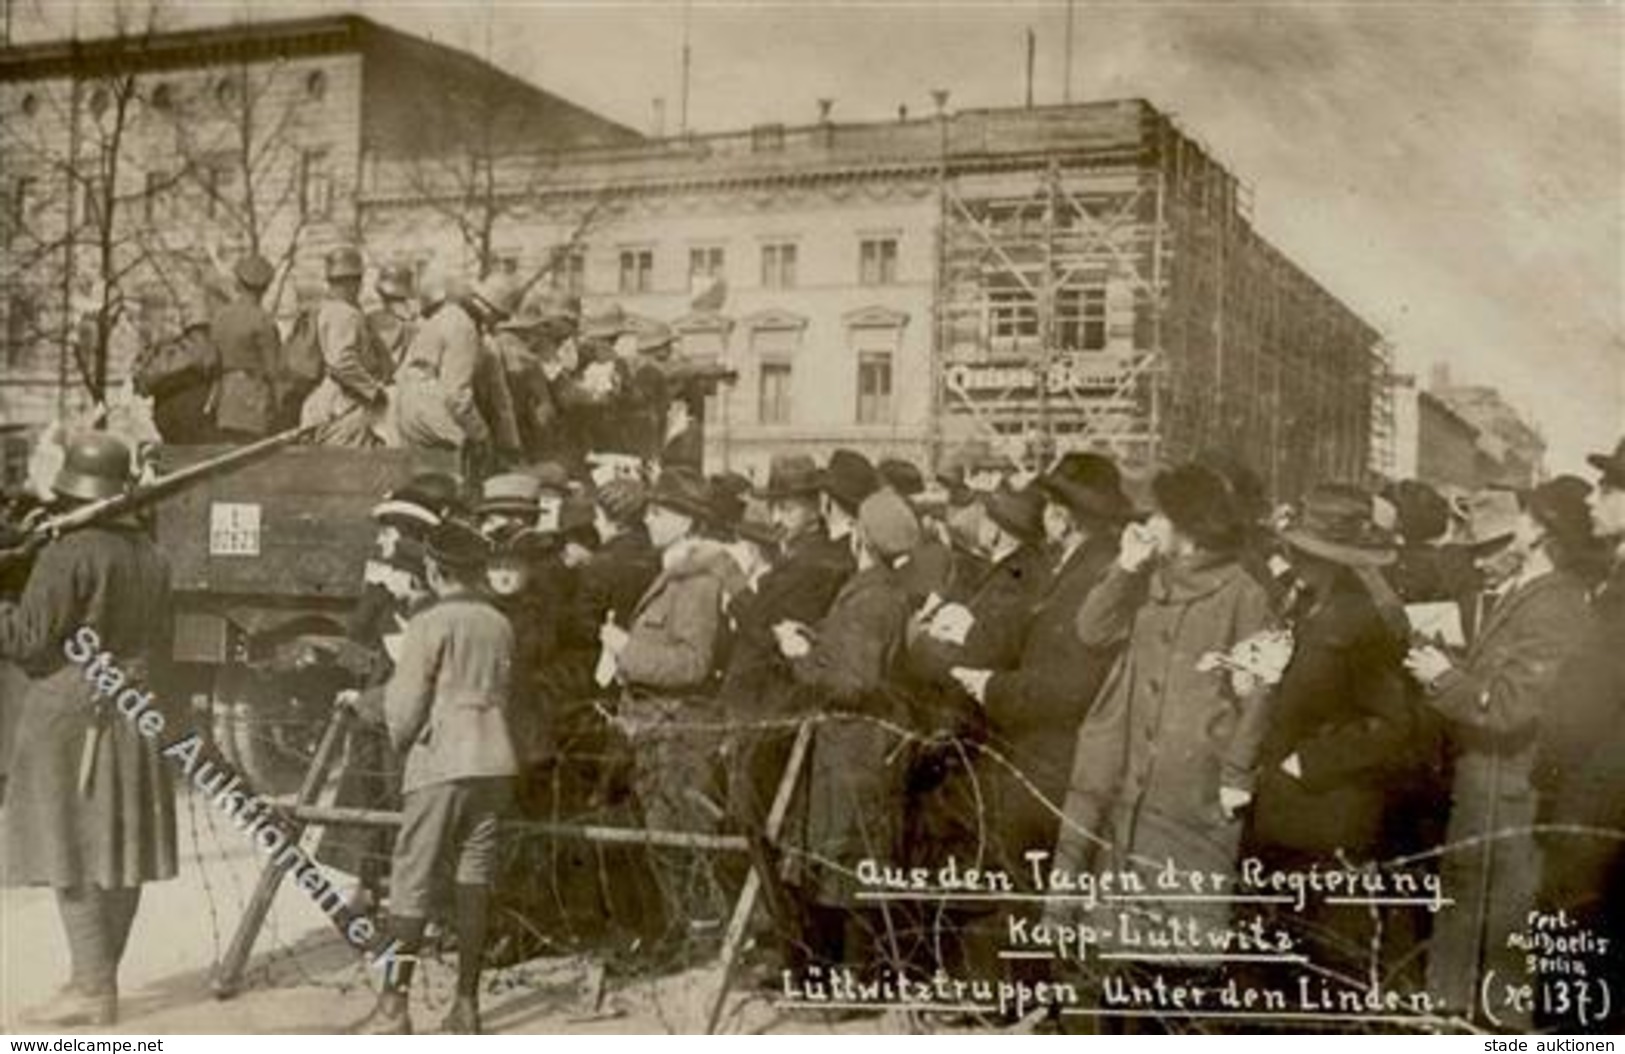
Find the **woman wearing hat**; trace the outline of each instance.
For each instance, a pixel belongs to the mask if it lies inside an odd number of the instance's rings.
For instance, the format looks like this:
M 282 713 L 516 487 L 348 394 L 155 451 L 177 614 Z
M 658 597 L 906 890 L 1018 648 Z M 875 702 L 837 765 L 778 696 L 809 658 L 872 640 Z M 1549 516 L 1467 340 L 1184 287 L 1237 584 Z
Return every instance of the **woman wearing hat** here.
M 41 550 L 19 603 L 0 603 L 0 658 L 17 663 L 31 679 L 16 733 L 19 745 L 8 782 L 0 875 L 6 888 L 52 887 L 67 940 L 72 973 L 68 984 L 50 1003 L 20 1015 L 36 1025 L 112 1025 L 118 1014 L 118 974 L 145 883 L 174 877 L 177 872 L 174 805 L 169 766 L 159 755 L 160 739 L 139 732 L 135 722 L 111 710 L 112 698 L 98 696 L 83 664 L 104 653 L 111 657 L 127 687 L 150 691 L 162 710 L 161 672 L 170 657 L 169 569 L 163 557 L 134 521 L 120 519 L 96 524 L 51 541 Z M 131 457 L 123 442 L 101 432 L 73 438 L 53 485 L 58 502 L 72 507 L 120 495 L 131 484 Z
M 911 601 L 899 569 L 920 539 L 919 523 L 905 501 L 890 489 L 878 489 L 858 507 L 855 529 L 857 566 L 815 631 L 789 620 L 774 627 L 778 646 L 797 684 L 808 693 L 807 710 L 829 715 L 815 726 L 802 805 L 787 827 L 787 841 L 805 851 L 791 855 L 791 882 L 802 900 L 805 930 L 798 945 L 812 965 L 848 965 L 862 972 L 885 960 L 884 913 L 857 899 L 854 871 L 860 860 L 890 861 L 898 859 L 905 802 L 904 772 L 891 759 L 909 722 L 909 706 L 896 686 Z
M 1551 692 L 1561 667 L 1584 643 L 1588 617 L 1586 586 L 1573 570 L 1591 549 L 1592 527 L 1584 496 L 1552 481 L 1523 496 L 1518 513 L 1502 516 L 1498 526 L 1472 525 L 1482 542 L 1476 557 L 1495 598 L 1465 656 L 1458 663 L 1433 646 L 1413 649 L 1406 663 L 1424 687 L 1426 704 L 1445 717 L 1455 765 L 1441 879 L 1457 904 L 1435 920 L 1428 965 L 1428 989 L 1455 1008 L 1477 1007 L 1480 985 L 1489 970 L 1508 983 L 1527 977 L 1522 953 L 1508 946 L 1509 935 L 1522 932 L 1537 890 L 1538 874 L 1527 832 L 1537 819 L 1532 770 L 1544 712 L 1568 701 Z M 1496 1009 L 1502 1027 L 1531 1026 L 1530 1018 L 1509 1007 Z
M 1403 670 L 1404 628 L 1391 625 L 1378 605 L 1385 599 L 1379 569 L 1394 561 L 1395 541 L 1373 523 L 1373 497 L 1357 487 L 1333 484 L 1317 487 L 1306 496 L 1293 520 L 1279 532 L 1303 592 L 1294 624 L 1292 653 L 1281 677 L 1261 754 L 1248 848 L 1271 866 L 1290 869 L 1335 865 L 1340 859 L 1358 867 L 1379 857 L 1400 788 L 1406 786 L 1419 762 L 1416 719 Z M 1311 956 L 1333 968 L 1355 969 L 1369 954 L 1372 923 L 1370 913 L 1312 903 L 1302 912 L 1283 912 L 1281 922 L 1312 944 Z
M 1224 654 L 1276 625 L 1266 590 L 1239 562 L 1247 525 L 1222 477 L 1208 469 L 1188 464 L 1158 474 L 1151 483 L 1155 510 L 1146 524 L 1131 524 L 1123 533 L 1116 563 L 1085 601 L 1076 619 L 1077 640 L 1084 647 L 1125 649 L 1079 729 L 1055 856 L 1058 866 L 1070 870 L 1134 869 L 1148 875 L 1172 861 L 1175 868 L 1229 875 L 1236 870 L 1240 838 L 1239 808 L 1246 802 L 1253 781 L 1262 726 L 1267 719 L 1265 684 L 1201 661 L 1208 653 Z M 1231 923 L 1228 904 L 1203 900 L 1180 909 L 1205 930 L 1221 931 Z M 1050 912 L 1064 916 L 1068 909 L 1058 904 Z

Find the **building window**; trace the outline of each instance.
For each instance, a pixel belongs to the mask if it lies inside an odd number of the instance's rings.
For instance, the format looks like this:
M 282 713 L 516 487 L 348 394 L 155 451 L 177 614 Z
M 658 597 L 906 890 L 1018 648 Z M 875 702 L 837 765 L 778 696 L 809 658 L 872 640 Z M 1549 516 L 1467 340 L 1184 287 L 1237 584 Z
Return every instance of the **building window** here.
M 87 227 L 98 227 L 102 221 L 102 185 L 100 180 L 92 178 L 85 181 L 80 195 L 78 224 Z
M 993 289 L 988 292 L 988 311 L 990 334 L 994 339 L 1022 339 L 1037 338 L 1039 334 L 1039 314 L 1037 302 L 1023 289 Z
M 320 101 L 325 98 L 327 90 L 327 78 L 324 71 L 316 70 L 308 74 L 305 79 L 304 86 L 307 97 L 313 101 Z
M 892 422 L 892 355 L 882 352 L 860 353 L 858 364 L 857 420 L 859 424 L 887 424 Z
M 790 362 L 762 362 L 759 369 L 759 422 L 763 424 L 788 424 L 791 419 L 790 393 L 791 373 Z
M 860 284 L 867 286 L 890 285 L 897 282 L 897 240 L 893 238 L 864 238 L 860 244 Z
M 710 280 L 722 275 L 724 267 L 724 249 L 720 246 L 690 247 L 689 256 L 689 274 L 691 285 L 697 283 L 701 287 L 708 285 Z
M 1104 288 L 1062 289 L 1056 295 L 1056 328 L 1059 347 L 1066 350 L 1099 351 L 1106 347 L 1106 298 Z
M 636 294 L 652 292 L 653 254 L 652 249 L 632 249 L 621 251 L 619 257 L 619 292 L 623 294 Z
M 230 106 L 238 100 L 238 86 L 236 80 L 226 76 L 217 82 L 215 90 L 215 97 L 220 106 Z
M 325 219 L 331 217 L 333 205 L 333 183 L 328 161 L 328 153 L 325 149 L 305 150 L 301 156 L 300 175 L 300 197 L 302 214 L 308 219 Z
M 21 106 L 22 113 L 27 117 L 32 117 L 38 112 L 39 104 L 39 100 L 38 95 L 32 92 L 28 92 L 22 97 Z
M 173 89 L 169 83 L 162 83 L 154 88 L 150 97 L 150 104 L 155 110 L 167 112 L 173 108 L 174 102 Z
M 579 250 L 563 254 L 559 259 L 551 276 L 551 283 L 554 288 L 574 296 L 582 296 L 585 292 L 585 254 Z
M 88 103 L 90 113 L 93 117 L 100 118 L 108 109 L 110 105 L 110 96 L 106 89 L 98 88 L 91 93 Z
M 765 288 L 793 288 L 796 284 L 797 245 L 791 242 L 763 244 L 761 251 L 761 285 Z
M 231 156 L 217 156 L 203 161 L 197 175 L 204 197 L 204 210 L 207 217 L 211 219 L 217 218 L 223 211 L 222 205 L 231 185 L 235 168 Z

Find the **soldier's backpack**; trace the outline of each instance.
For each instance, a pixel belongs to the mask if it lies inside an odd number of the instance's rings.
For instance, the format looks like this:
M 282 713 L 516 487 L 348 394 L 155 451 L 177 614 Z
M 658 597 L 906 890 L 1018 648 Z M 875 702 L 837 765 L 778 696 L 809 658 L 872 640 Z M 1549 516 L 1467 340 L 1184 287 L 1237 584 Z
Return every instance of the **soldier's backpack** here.
M 316 309 L 310 308 L 299 313 L 290 332 L 282 344 L 282 357 L 280 367 L 280 403 L 285 423 L 290 410 L 292 422 L 297 422 L 300 408 L 309 394 L 320 384 L 325 375 L 325 367 L 317 335 Z

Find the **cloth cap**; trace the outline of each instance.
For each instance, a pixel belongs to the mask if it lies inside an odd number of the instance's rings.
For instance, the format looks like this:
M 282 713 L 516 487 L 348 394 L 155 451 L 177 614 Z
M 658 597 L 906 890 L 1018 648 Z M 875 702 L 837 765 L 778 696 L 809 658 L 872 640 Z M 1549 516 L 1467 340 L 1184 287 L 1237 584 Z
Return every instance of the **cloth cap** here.
M 873 492 L 861 502 L 857 511 L 857 526 L 868 545 L 884 559 L 890 560 L 913 551 L 920 544 L 921 532 L 919 522 L 914 512 L 900 495 L 887 487 Z

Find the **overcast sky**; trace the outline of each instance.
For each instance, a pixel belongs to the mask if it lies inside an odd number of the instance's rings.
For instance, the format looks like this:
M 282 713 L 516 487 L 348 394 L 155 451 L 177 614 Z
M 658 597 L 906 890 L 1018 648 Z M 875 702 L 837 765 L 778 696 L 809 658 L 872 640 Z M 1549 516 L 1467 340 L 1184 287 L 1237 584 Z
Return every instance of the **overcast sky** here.
M 1620 4 L 1463 2 L 1092 3 L 1076 0 L 1073 98 L 1138 97 L 1165 108 L 1255 191 L 1255 221 L 1263 233 L 1395 342 L 1402 367 L 1423 374 L 1432 361 L 1448 361 L 1456 381 L 1496 384 L 1548 434 L 1555 471 L 1575 469 L 1582 451 L 1610 447 L 1625 428 L 1625 13 Z M 951 90 L 951 106 L 1019 105 L 1023 95 L 1026 27 L 1037 33 L 1037 101 L 1061 101 L 1066 3 L 694 0 L 688 16 L 693 61 L 689 124 L 701 131 L 814 119 L 818 97 L 834 98 L 836 120 L 885 119 L 901 104 L 925 113 L 932 87 Z M 680 1 L 376 0 L 354 4 L 171 1 L 180 21 L 193 24 L 348 9 L 474 52 L 563 96 L 648 132 L 656 97 L 666 97 L 669 130 L 677 124 L 684 8 Z M 70 0 L 14 0 L 17 38 L 62 35 L 70 24 Z M 111 5 L 79 0 L 81 26 L 88 34 Z

